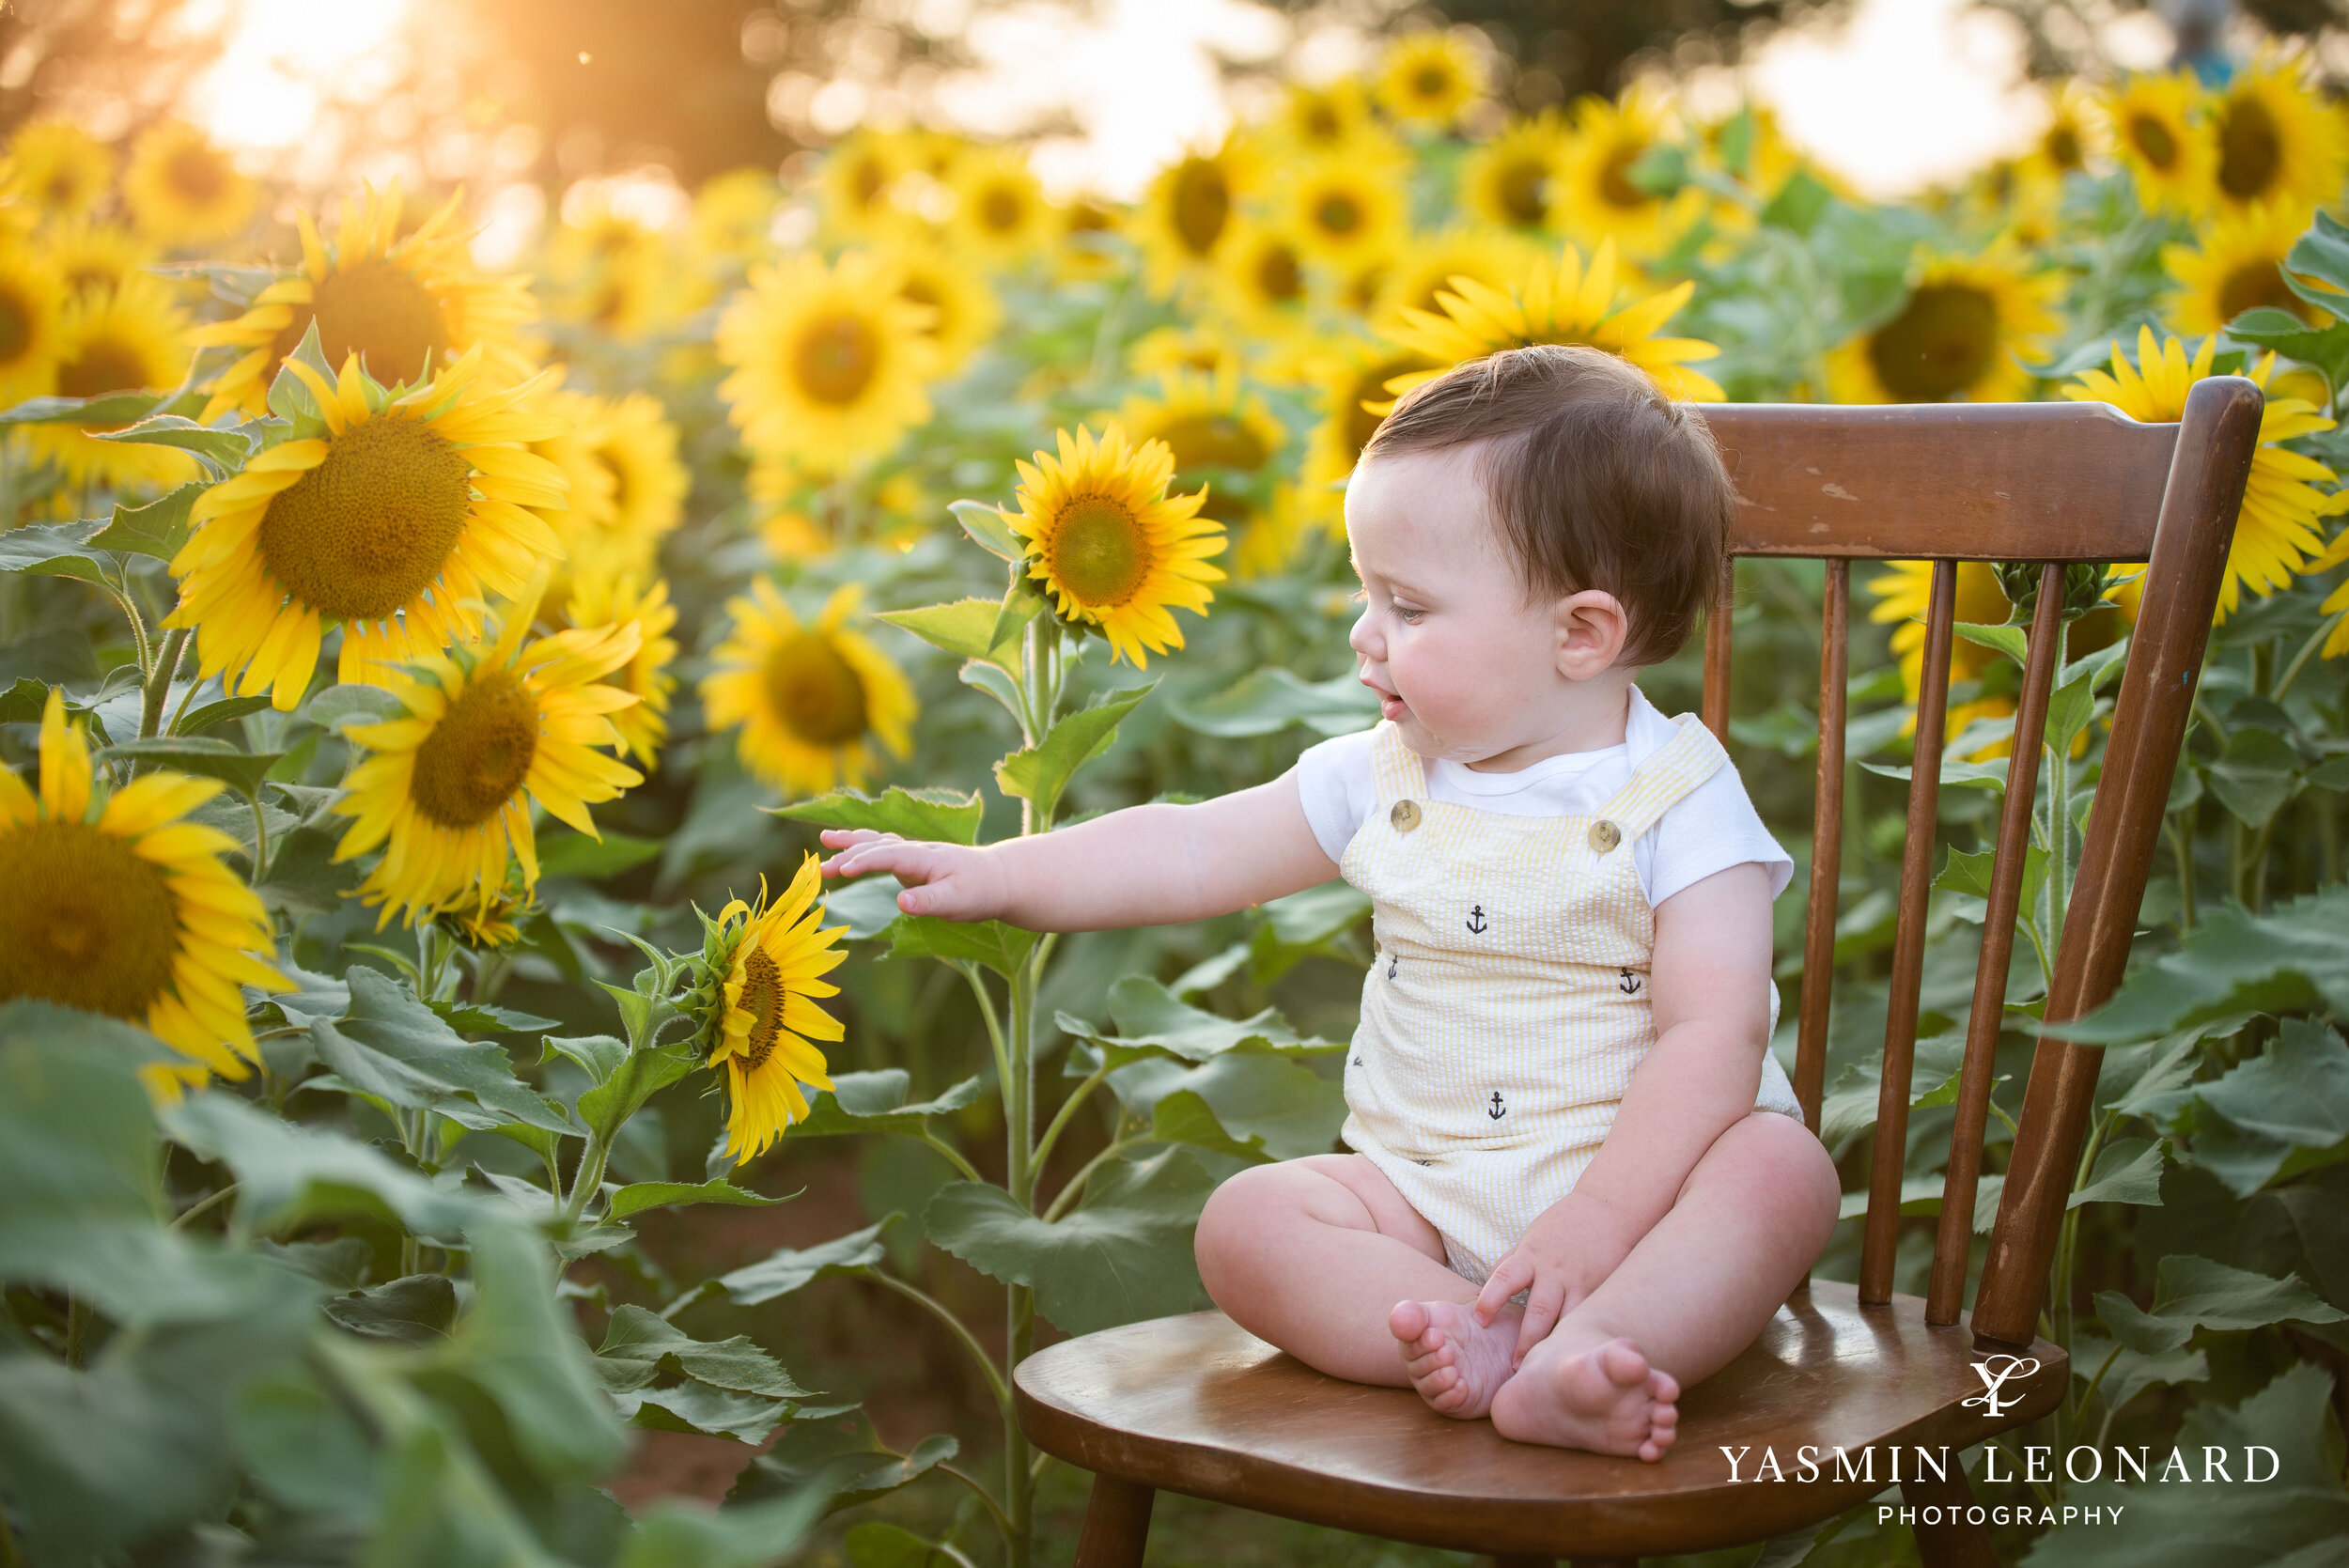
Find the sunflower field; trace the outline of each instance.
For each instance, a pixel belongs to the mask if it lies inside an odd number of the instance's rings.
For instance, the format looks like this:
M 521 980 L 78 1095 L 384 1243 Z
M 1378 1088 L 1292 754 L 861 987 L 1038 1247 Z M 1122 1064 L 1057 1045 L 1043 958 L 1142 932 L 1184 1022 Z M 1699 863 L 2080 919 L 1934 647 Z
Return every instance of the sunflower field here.
M 1800 156 L 1760 106 L 1709 118 L 1652 89 L 1508 119 L 1458 35 L 1403 34 L 1366 77 L 1289 86 L 1274 113 L 1167 165 L 1132 204 L 1049 194 L 1021 148 L 926 130 L 858 130 L 790 185 L 759 169 L 712 178 L 658 225 L 616 185 L 578 185 L 517 271 L 478 265 L 464 193 L 356 187 L 315 211 L 170 120 L 115 147 L 60 119 L 17 129 L 0 174 L 0 1562 L 619 1565 L 1014 1563 L 1066 1559 L 1083 1479 L 1030 1451 L 1011 1417 L 1008 1369 L 1043 1341 L 1204 1305 L 1190 1234 L 1206 1193 L 1246 1165 L 1332 1147 L 1369 909 L 1343 882 L 1192 926 L 1061 937 L 899 914 L 893 881 L 825 885 L 814 864 L 823 827 L 982 843 L 1151 799 L 1197 799 L 1276 777 L 1306 744 L 1376 721 L 1353 671 L 1343 484 L 1389 398 L 1464 359 L 1523 343 L 1595 344 L 1694 401 L 2094 400 L 2169 422 L 2202 376 L 2250 375 L 2267 412 L 2127 986 L 2085 1030 L 2109 1046 L 2042 1331 L 2071 1347 L 2073 1395 L 2030 1443 L 2265 1442 L 2285 1455 L 2281 1488 L 2131 1492 L 2125 1527 L 2002 1527 L 2001 1553 L 2028 1564 L 2330 1560 L 2349 1510 L 2340 1462 L 2349 1319 L 2349 903 L 2341 851 L 2349 773 L 2349 119 L 2290 54 L 2263 54 L 2217 85 L 2181 73 L 2050 85 L 2036 146 L 1909 203 L 1871 202 Z M 1929 566 L 1862 567 L 1834 975 L 1802 974 L 1799 896 L 1778 902 L 1784 1063 L 1802 985 L 1836 987 L 1822 1135 L 1864 1204 Z M 2023 576 L 1966 565 L 1955 663 L 1898 1290 L 1922 1291 L 2017 691 Z M 2125 566 L 2084 578 L 2068 616 L 1977 1231 L 1987 1232 L 2139 586 Z M 1802 877 L 1809 859 L 1821 569 L 1814 562 L 1741 563 L 1733 754 Z M 1162 1537 L 1237 1562 L 1439 1558 L 1169 1499 Z M 1865 1507 L 1772 1547 L 1772 1563 L 1899 1564 L 1916 1544 Z M 1967 1459 L 1983 1503 L 2119 1501 L 2110 1483 L 2027 1480 L 2014 1453 Z M 1693 651 L 1642 679 L 1668 714 L 1696 706 Z M 1856 1277 L 1856 1219 L 1818 1269 Z

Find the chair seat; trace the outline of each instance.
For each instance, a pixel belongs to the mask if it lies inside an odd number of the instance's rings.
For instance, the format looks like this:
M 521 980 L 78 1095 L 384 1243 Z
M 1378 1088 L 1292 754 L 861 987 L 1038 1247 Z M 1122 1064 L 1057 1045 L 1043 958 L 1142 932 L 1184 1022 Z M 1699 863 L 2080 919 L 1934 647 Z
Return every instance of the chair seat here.
M 2040 1365 L 2001 1384 L 1997 1416 L 1960 1402 L 1984 1392 L 1969 1326 L 1926 1327 L 1917 1296 L 1862 1308 L 1851 1283 L 1815 1280 L 1778 1312 L 1752 1346 L 1679 1400 L 1679 1440 L 1659 1463 L 1513 1443 L 1486 1421 L 1455 1421 L 1433 1412 L 1409 1390 L 1356 1384 L 1320 1374 L 1212 1312 L 1144 1322 L 1073 1339 L 1034 1354 L 1015 1371 L 1019 1421 L 1042 1451 L 1098 1474 L 1336 1528 L 1457 1550 L 1524 1555 L 1644 1556 L 1698 1551 L 1748 1543 L 1805 1527 L 1917 1474 L 1916 1446 L 1956 1469 L 1964 1449 L 2051 1410 L 2068 1387 L 2066 1353 L 2042 1339 L 2026 1354 Z M 1831 1455 L 1839 1445 L 1858 1467 L 1860 1474 L 1837 1480 Z M 1753 1480 L 1766 1451 L 1786 1481 Z M 1735 1482 L 1722 1448 L 1745 1449 Z M 1816 1481 L 1800 1480 L 1802 1458 L 1819 1465 Z

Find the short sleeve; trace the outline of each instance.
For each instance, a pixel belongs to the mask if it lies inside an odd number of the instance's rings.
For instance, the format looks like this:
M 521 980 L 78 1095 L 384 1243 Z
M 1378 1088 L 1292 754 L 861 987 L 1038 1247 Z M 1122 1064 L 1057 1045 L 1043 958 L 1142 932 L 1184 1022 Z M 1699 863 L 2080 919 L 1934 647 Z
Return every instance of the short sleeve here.
M 1659 905 L 1676 893 L 1723 869 L 1750 861 L 1764 864 L 1769 875 L 1773 899 L 1792 881 L 1792 859 L 1771 835 L 1755 810 L 1733 764 L 1726 764 L 1663 815 L 1654 831 L 1654 853 L 1647 881 L 1651 905 Z
M 1376 794 L 1371 757 L 1376 730 L 1367 730 L 1327 739 L 1304 751 L 1295 766 L 1303 809 L 1318 845 L 1332 862 L 1341 862 L 1348 844 L 1368 814 Z

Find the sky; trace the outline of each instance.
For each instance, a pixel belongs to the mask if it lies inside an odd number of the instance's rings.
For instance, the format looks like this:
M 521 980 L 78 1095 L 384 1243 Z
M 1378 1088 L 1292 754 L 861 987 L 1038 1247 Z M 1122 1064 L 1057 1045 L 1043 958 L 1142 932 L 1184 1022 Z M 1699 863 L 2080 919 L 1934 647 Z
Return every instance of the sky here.
M 973 132 L 1014 129 L 1036 110 L 1064 105 L 1082 133 L 1045 139 L 1035 149 L 1039 172 L 1055 189 L 1129 195 L 1187 146 L 1217 138 L 1236 113 L 1220 82 L 1214 56 L 1264 59 L 1281 48 L 1286 23 L 1251 0 L 1100 0 L 1091 21 L 1073 21 L 1068 8 L 1042 0 L 979 17 L 966 39 L 982 68 L 942 85 L 941 107 Z M 2021 39 L 2012 20 L 1953 0 L 1860 0 L 1846 24 L 1781 33 L 1737 73 L 1719 72 L 1688 85 L 1692 101 L 1705 110 L 1734 102 L 1742 89 L 1776 108 L 1788 136 L 1867 194 L 1891 197 L 1959 173 L 2031 138 L 2045 111 L 2021 82 Z M 199 88 L 198 114 L 221 139 L 263 160 L 302 146 L 319 110 L 318 82 L 336 81 L 347 92 L 398 27 L 406 0 L 240 0 L 241 13 L 223 60 Z M 2105 42 L 2119 65 L 2158 66 L 2168 46 L 2160 23 L 2140 12 L 2119 24 Z M 1312 78 L 1364 65 L 1360 39 L 1334 32 L 1299 40 L 1300 71 Z M 854 95 L 836 95 L 829 104 L 843 120 L 854 116 Z

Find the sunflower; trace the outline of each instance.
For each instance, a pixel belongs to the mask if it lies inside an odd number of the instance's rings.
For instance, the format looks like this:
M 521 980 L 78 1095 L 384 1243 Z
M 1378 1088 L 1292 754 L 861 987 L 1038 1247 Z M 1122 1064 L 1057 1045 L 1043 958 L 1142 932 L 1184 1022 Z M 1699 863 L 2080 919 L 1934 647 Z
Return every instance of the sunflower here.
M 1239 138 L 1230 138 L 1214 153 L 1191 152 L 1161 171 L 1151 182 L 1133 219 L 1132 230 L 1144 254 L 1146 284 L 1154 294 L 1166 295 L 1208 279 L 1243 201 L 1254 194 L 1259 175 L 1258 161 Z
M 1173 324 L 1154 329 L 1134 340 L 1127 350 L 1127 365 L 1135 376 L 1155 376 L 1170 370 L 1186 369 L 1212 375 L 1239 363 L 1231 334 L 1200 327 Z
M 2332 318 L 2294 293 L 2284 281 L 2283 261 L 2303 232 L 2307 220 L 2305 210 L 2278 206 L 2252 206 L 2238 212 L 2220 215 L 2203 230 L 2199 246 L 2169 245 L 2162 250 L 2163 266 L 2179 287 L 2162 301 L 2163 317 L 2186 334 L 2217 333 L 2242 312 L 2262 306 L 2285 310 L 2316 328 L 2329 325 Z
M 0 243 L 0 408 L 52 391 L 54 364 L 59 343 L 58 300 L 66 291 L 63 280 L 44 254 L 17 243 Z
M 6 185 L 16 194 L 30 201 L 50 217 L 71 220 L 87 217 L 107 195 L 115 176 L 115 155 L 112 149 L 77 126 L 62 119 L 45 118 L 23 123 L 9 138 L 6 157 Z
M 2120 159 L 2133 178 L 2140 204 L 2148 211 L 2168 210 L 2192 216 L 2205 210 L 2212 201 L 2217 159 L 2217 147 L 2199 122 L 2201 90 L 2191 72 L 2183 69 L 2167 74 L 2134 73 L 2102 99 Z
M 0 877 L 11 893 L 0 908 L 0 1002 L 29 997 L 133 1021 L 200 1066 L 146 1069 L 149 1088 L 165 1094 L 210 1071 L 241 1080 L 258 1058 L 239 987 L 291 988 L 266 961 L 274 949 L 262 902 L 220 859 L 238 846 L 219 830 L 187 820 L 188 814 L 219 792 L 220 783 L 157 769 L 100 797 L 86 737 L 66 719 L 61 690 L 50 689 L 41 720 L 38 794 L 13 772 L 0 767 Z
M 68 296 L 113 292 L 132 277 L 145 274 L 148 265 L 157 258 L 153 248 L 121 225 L 77 221 L 50 229 L 42 236 L 41 252 L 56 272 Z
M 1532 273 L 1543 252 L 1518 234 L 1507 230 L 1453 228 L 1417 238 L 1400 252 L 1380 278 L 1378 291 L 1367 315 L 1373 329 L 1387 334 L 1403 323 L 1402 310 L 1408 307 L 1439 315 L 1443 308 L 1437 295 L 1453 287 L 1452 279 L 1463 276 L 1502 292 Z
M 634 695 L 639 701 L 610 715 L 620 754 L 633 754 L 646 768 L 652 768 L 668 732 L 667 717 L 677 679 L 670 668 L 680 650 L 670 633 L 677 624 L 677 612 L 668 599 L 667 583 L 656 579 L 646 588 L 634 570 L 616 573 L 581 571 L 572 577 L 563 616 L 572 627 L 594 628 L 633 623 L 640 633 L 636 651 L 608 682 Z
M 691 478 L 677 455 L 679 433 L 658 398 L 638 391 L 613 400 L 567 393 L 548 411 L 570 424 L 570 429 L 532 448 L 560 467 L 572 483 L 568 505 L 545 508 L 541 514 L 567 549 L 567 569 L 576 574 L 649 573 L 662 538 L 678 525 Z
M 2222 211 L 2238 213 L 2257 205 L 2279 206 L 2302 220 L 2318 205 L 2337 198 L 2349 160 L 2349 140 L 2337 110 L 2304 81 L 2303 62 L 2265 52 L 2237 70 L 2209 102 L 2211 131 L 2217 144 L 2216 191 Z
M 760 167 L 738 168 L 707 179 L 693 194 L 691 229 L 696 249 L 703 256 L 739 263 L 761 252 L 766 245 L 782 193 L 772 173 Z
M 1611 237 L 1628 258 L 1641 258 L 1660 254 L 1703 214 L 1708 199 L 1703 189 L 1692 183 L 1670 196 L 1654 194 L 1631 182 L 1629 169 L 1665 138 L 1669 126 L 1661 98 L 1636 86 L 1615 102 L 1587 95 L 1577 107 L 1573 132 L 1562 154 L 1552 210 L 1555 224 L 1590 243 Z
M 405 712 L 388 722 L 347 726 L 344 735 L 366 753 L 349 773 L 334 812 L 354 819 L 334 852 L 338 863 L 382 846 L 383 855 L 357 890 L 364 903 L 383 905 L 379 928 L 398 912 L 406 924 L 463 904 L 484 911 L 506 891 L 512 868 L 518 863 L 524 895 L 535 890 L 538 872 L 530 815 L 531 800 L 582 833 L 599 838 L 587 808 L 642 782 L 642 774 L 598 749 L 623 750 L 609 715 L 636 703 L 636 696 L 600 680 L 638 653 L 642 629 L 637 621 L 568 630 L 522 644 L 537 602 L 535 590 L 510 608 L 495 644 L 468 639 L 375 677 L 400 700 Z
M 2094 92 L 2077 81 L 2067 80 L 2044 91 L 2047 118 L 2023 159 L 2033 171 L 2060 182 L 2066 175 L 2084 171 L 2106 153 L 2109 138 L 2103 107 Z
M 976 147 L 957 162 L 952 182 L 957 200 L 950 232 L 957 246 L 997 267 L 1018 264 L 1046 244 L 1056 224 L 1051 209 L 1024 155 L 1010 147 Z
M 1373 159 L 1353 154 L 1316 160 L 1283 171 L 1283 225 L 1307 256 L 1340 270 L 1392 249 L 1408 230 L 1403 182 Z
M 1512 289 L 1497 288 L 1462 276 L 1438 297 L 1443 315 L 1404 306 L 1389 338 L 1443 368 L 1495 351 L 1537 344 L 1586 344 L 1621 355 L 1648 373 L 1667 397 L 1720 401 L 1725 394 L 1711 379 L 1685 367 L 1685 362 L 1718 355 L 1715 345 L 1696 339 L 1651 335 L 1686 303 L 1695 288 L 1692 279 L 1632 303 L 1618 304 L 1616 244 L 1602 240 L 1586 271 L 1579 252 L 1569 243 L 1555 264 L 1541 255 Z M 1397 393 L 1440 373 L 1433 369 L 1408 374 L 1389 384 Z
M 1933 568 L 1931 561 L 1890 561 L 1868 586 L 1878 602 L 1869 611 L 1872 622 L 1892 625 L 1889 647 L 1898 661 L 1910 715 L 1902 734 L 1913 734 L 1921 684 Z M 2013 610 L 1992 564 L 1979 562 L 1958 563 L 1954 619 L 1960 623 L 1997 626 L 2007 622 Z M 1946 714 L 1944 741 L 1956 738 L 1977 719 L 1999 719 L 2015 712 L 2013 696 L 1994 695 L 1950 706 Z M 1963 638 L 1952 637 L 1949 676 L 1952 683 L 1981 680 L 2004 656 Z M 2002 740 L 1973 752 L 1966 760 L 1982 761 L 2011 754 L 2011 742 Z
M 1226 335 L 1251 347 L 1291 340 L 1311 331 L 1312 288 L 1301 246 L 1289 230 L 1241 219 L 1221 246 L 1211 292 L 1214 303 L 1235 331 Z
M 2322 556 L 2324 542 L 2318 519 L 2349 510 L 2349 492 L 2318 490 L 2337 483 L 2333 470 L 2314 458 L 2284 448 L 2283 442 L 2335 427 L 2302 399 L 2270 396 L 2264 405 L 2260 435 L 2228 559 L 2216 618 L 2221 621 L 2236 608 L 2244 586 L 2263 597 L 2289 583 L 2295 573 L 2311 569 L 2310 556 Z M 2109 403 L 2133 419 L 2152 424 L 2182 419 L 2189 386 L 2210 374 L 2217 341 L 2216 334 L 2204 338 L 2189 361 L 2181 339 L 2170 336 L 2157 344 L 2150 326 L 2140 328 L 2134 365 L 2113 343 L 2109 372 L 2092 368 L 2061 390 L 2067 398 Z M 2265 391 L 2277 357 L 2271 351 L 2246 373 Z
M 1343 491 L 1361 451 L 1383 420 L 1367 406 L 1389 404 L 1388 381 L 1435 367 L 1425 356 L 1363 344 L 1351 344 L 1314 366 L 1315 400 L 1320 418 L 1311 436 L 1303 460 L 1297 499 L 1304 516 L 1320 521 L 1333 533 L 1343 533 Z
M 166 120 L 152 125 L 138 138 L 123 179 L 122 195 L 134 225 L 148 238 L 164 246 L 194 244 L 224 238 L 242 230 L 256 209 L 257 189 L 201 131 L 181 121 Z
M 913 165 L 912 151 L 902 137 L 873 130 L 859 130 L 825 152 L 818 180 L 822 222 L 829 232 L 850 241 L 869 241 L 892 236 L 906 227 L 907 215 L 890 199 L 898 181 Z
M 1477 55 L 1463 39 L 1453 34 L 1423 29 L 1399 36 L 1388 45 L 1379 63 L 1375 85 L 1378 101 L 1395 120 L 1405 125 L 1438 131 L 1449 129 L 1464 109 L 1486 90 L 1486 72 Z
M 179 383 L 188 361 L 185 316 L 162 280 L 141 274 L 109 294 L 70 299 L 58 313 L 51 390 L 62 397 L 95 398 L 119 392 L 165 390 Z M 174 448 L 99 440 L 96 432 L 120 426 L 40 423 L 24 427 L 32 453 L 56 464 L 71 486 L 101 486 L 115 489 L 163 488 L 196 478 L 200 469 L 192 456 Z
M 852 251 L 829 266 L 817 256 L 801 252 L 750 270 L 748 288 L 736 294 L 718 321 L 717 356 L 735 370 L 720 388 L 732 418 L 754 451 L 808 458 L 835 466 L 879 455 L 931 413 L 923 383 L 936 372 L 937 353 L 923 309 L 903 297 L 899 269 L 884 258 Z
M 994 288 L 973 269 L 958 264 L 938 246 L 912 241 L 896 248 L 892 255 L 900 274 L 900 297 L 928 312 L 927 324 L 921 329 L 936 349 L 934 374 L 942 379 L 957 372 L 979 348 L 994 338 L 1003 313 Z
M 1538 231 L 1551 226 L 1560 192 L 1560 169 L 1571 141 L 1563 117 L 1551 108 L 1536 116 L 1514 120 L 1501 135 L 1476 148 L 1463 163 L 1460 174 L 1460 202 L 1474 219 L 1500 228 Z
M 1974 258 L 1943 257 L 1927 259 L 1899 313 L 1836 349 L 1828 358 L 1828 391 L 1834 401 L 1851 403 L 1904 403 L 2017 400 L 2029 396 L 2034 380 L 2016 356 L 2036 358 L 2060 324 L 2053 308 L 2063 286 L 2058 273 L 2034 271 L 2030 260 L 2015 248 L 2000 242 Z
M 359 201 L 345 200 L 334 245 L 326 246 L 306 210 L 296 213 L 303 257 L 299 271 L 264 287 L 240 318 L 195 331 L 192 344 L 235 347 L 242 355 L 218 380 L 202 416 L 207 423 L 232 408 L 256 418 L 267 411 L 268 387 L 314 322 L 329 365 L 358 353 L 368 375 L 383 385 L 411 384 L 470 350 L 480 349 L 485 376 L 500 386 L 525 378 L 532 369 L 516 333 L 535 313 L 536 306 L 521 277 L 488 277 L 474 269 L 464 234 L 455 230 L 461 195 L 454 195 L 410 233 L 400 230 L 401 196 L 397 180 L 380 194 L 369 186 Z
M 299 360 L 289 364 L 318 401 L 321 420 L 256 456 L 241 473 L 207 489 L 193 505 L 191 536 L 170 564 L 181 598 L 165 626 L 195 629 L 203 676 L 235 677 L 240 695 L 269 691 L 277 710 L 291 711 L 309 684 L 328 622 L 343 623 L 338 680 L 364 681 L 370 670 L 477 636 L 485 594 L 516 597 L 541 564 L 564 553 L 555 534 L 528 508 L 555 505 L 565 484 L 558 469 L 522 447 L 553 432 L 556 422 L 529 407 L 534 382 L 492 394 L 475 389 L 481 353 L 476 348 L 427 384 L 387 400 L 349 356 L 336 385 Z
M 714 946 L 723 971 L 708 1061 L 724 1065 L 728 1083 L 727 1152 L 739 1164 L 762 1153 L 809 1109 L 800 1085 L 832 1089 L 822 1050 L 813 1042 L 844 1039 L 844 1027 L 817 1005 L 815 999 L 837 995 L 838 987 L 819 978 L 847 959 L 837 942 L 848 927 L 821 928 L 824 911 L 817 902 L 821 883 L 817 857 L 809 853 L 782 898 L 770 905 L 763 877 L 756 908 L 735 899 L 720 912 Z
M 1320 86 L 1294 81 L 1287 85 L 1268 127 L 1268 134 L 1297 153 L 1311 157 L 1341 153 L 1361 141 L 1382 137 L 1364 85 L 1357 78 L 1344 76 Z
M 1257 394 L 1243 387 L 1237 374 L 1228 371 L 1213 377 L 1173 371 L 1162 377 L 1158 394 L 1128 398 L 1118 416 L 1132 440 L 1146 449 L 1152 442 L 1163 442 L 1174 458 L 1173 485 L 1206 489 L 1198 516 L 1221 523 L 1236 541 L 1229 561 L 1235 575 L 1250 579 L 1277 569 L 1285 563 L 1297 529 L 1274 529 L 1266 481 L 1272 460 L 1285 442 L 1286 431 Z M 1284 521 L 1297 516 L 1293 505 L 1284 512 Z
M 1112 420 L 1097 442 L 1089 427 L 1057 431 L 1058 457 L 1037 450 L 1034 464 L 1018 462 L 1019 511 L 1003 520 L 1025 543 L 1027 573 L 1056 602 L 1062 619 L 1095 630 L 1112 644 L 1112 655 L 1144 667 L 1145 654 L 1183 646 L 1183 636 L 1170 611 L 1180 607 L 1204 614 L 1214 594 L 1206 585 L 1226 575 L 1207 559 L 1225 549 L 1223 525 L 1200 514 L 1206 494 L 1168 495 L 1175 458 L 1162 441 L 1131 444 L 1122 427 Z
M 1060 208 L 1060 242 L 1052 249 L 1052 263 L 1057 274 L 1065 278 L 1097 279 L 1117 275 L 1122 272 L 1121 246 L 1114 242 L 1124 226 L 1120 211 L 1106 198 L 1080 194 Z
M 862 598 L 860 584 L 845 584 L 831 595 L 814 626 L 803 626 L 770 581 L 754 580 L 750 596 L 728 600 L 733 626 L 699 687 L 708 724 L 713 731 L 739 724 L 739 753 L 755 777 L 786 793 L 819 795 L 840 784 L 860 787 L 879 766 L 873 741 L 901 759 L 908 753 L 917 705 L 910 686 L 894 662 L 846 624 Z

